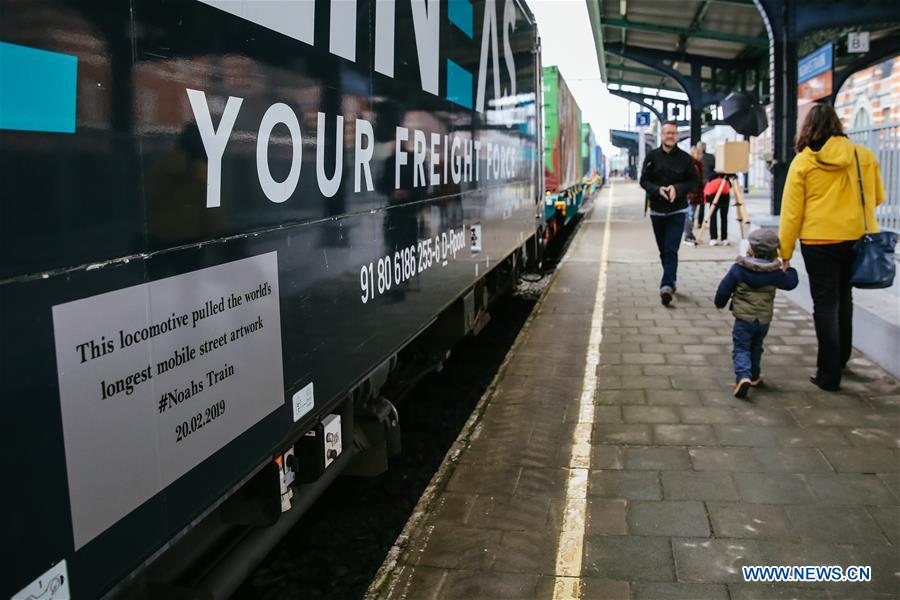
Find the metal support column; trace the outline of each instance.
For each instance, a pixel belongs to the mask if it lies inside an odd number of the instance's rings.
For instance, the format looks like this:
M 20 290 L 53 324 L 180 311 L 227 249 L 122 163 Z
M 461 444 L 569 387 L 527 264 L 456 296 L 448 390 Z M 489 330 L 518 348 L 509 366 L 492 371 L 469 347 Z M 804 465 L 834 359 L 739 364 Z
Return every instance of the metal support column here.
M 691 115 L 690 138 L 692 147 L 699 143 L 701 139 L 702 115 L 703 103 L 702 99 L 703 95 L 701 84 L 701 67 L 697 64 L 691 64 L 691 71 L 690 88 L 688 95 L 691 106 Z
M 690 132 L 691 146 L 696 145 L 701 140 L 702 110 L 697 107 L 696 109 L 692 103 L 691 109 Z
M 797 109 L 797 35 L 793 16 L 794 12 L 794 3 L 783 0 L 753 0 L 763 18 L 770 41 L 769 57 L 770 61 L 770 89 L 773 101 L 773 153 L 771 214 L 780 215 L 782 195 L 789 165 L 794 155 L 793 144 L 796 133 Z

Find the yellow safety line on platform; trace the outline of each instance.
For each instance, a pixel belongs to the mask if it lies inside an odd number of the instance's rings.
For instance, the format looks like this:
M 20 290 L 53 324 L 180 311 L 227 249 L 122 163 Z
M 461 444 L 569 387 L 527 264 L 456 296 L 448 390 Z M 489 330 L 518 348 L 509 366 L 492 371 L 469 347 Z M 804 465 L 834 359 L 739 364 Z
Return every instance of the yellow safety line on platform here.
M 581 598 L 581 579 L 583 552 L 586 523 L 588 478 L 591 466 L 591 441 L 594 423 L 594 397 L 597 384 L 596 370 L 600 361 L 600 349 L 606 288 L 611 216 L 613 201 L 613 185 L 610 183 L 600 263 L 600 270 L 595 293 L 595 301 L 592 313 L 590 334 L 586 356 L 579 410 L 579 418 L 573 436 L 562 531 L 559 538 L 556 562 L 554 590 L 554 600 Z

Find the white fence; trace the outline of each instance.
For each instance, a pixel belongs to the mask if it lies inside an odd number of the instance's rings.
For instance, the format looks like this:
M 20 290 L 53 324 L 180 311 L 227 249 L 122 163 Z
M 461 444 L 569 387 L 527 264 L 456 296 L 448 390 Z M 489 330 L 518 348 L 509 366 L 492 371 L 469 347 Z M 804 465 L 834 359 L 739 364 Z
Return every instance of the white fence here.
M 882 228 L 900 232 L 900 121 L 892 123 L 847 131 L 847 135 L 856 143 L 863 145 L 875 153 L 880 164 L 886 195 L 886 200 L 881 206 L 877 207 L 876 212 L 879 223 Z

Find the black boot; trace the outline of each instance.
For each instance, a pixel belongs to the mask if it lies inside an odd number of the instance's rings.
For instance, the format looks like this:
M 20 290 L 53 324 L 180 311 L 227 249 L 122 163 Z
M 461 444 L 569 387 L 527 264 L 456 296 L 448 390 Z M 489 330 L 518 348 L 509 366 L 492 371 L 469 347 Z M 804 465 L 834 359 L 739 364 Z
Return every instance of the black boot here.
M 812 383 L 824 391 L 835 392 L 840 390 L 840 386 L 837 384 L 829 384 L 819 381 L 817 373 L 812 373 L 809 378 L 810 382 Z

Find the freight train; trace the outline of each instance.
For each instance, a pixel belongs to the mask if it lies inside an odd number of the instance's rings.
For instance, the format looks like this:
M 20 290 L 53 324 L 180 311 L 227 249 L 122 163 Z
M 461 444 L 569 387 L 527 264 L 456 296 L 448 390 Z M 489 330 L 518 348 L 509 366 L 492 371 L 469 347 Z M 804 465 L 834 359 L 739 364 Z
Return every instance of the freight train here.
M 537 234 L 546 242 L 552 239 L 564 228 L 570 225 L 583 203 L 605 180 L 602 151 L 596 143 L 590 124 L 582 122 L 582 112 L 557 66 L 548 66 L 542 68 L 542 98 L 544 161 L 544 197 L 543 222 Z
M 0 377 L 8 425 L 2 442 L 5 488 L 0 507 L 6 520 L 0 595 L 13 598 L 226 597 L 338 473 L 378 474 L 399 448 L 397 399 L 408 381 L 440 365 L 455 341 L 484 327 L 490 300 L 512 286 L 526 261 L 537 261 L 543 236 L 571 219 L 585 192 L 581 131 L 578 108 L 555 69 L 541 72 L 539 39 L 533 17 L 520 0 L 289 0 L 257 3 L 228 0 L 134 0 L 112 4 L 75 0 L 0 0 L 0 246 Z

